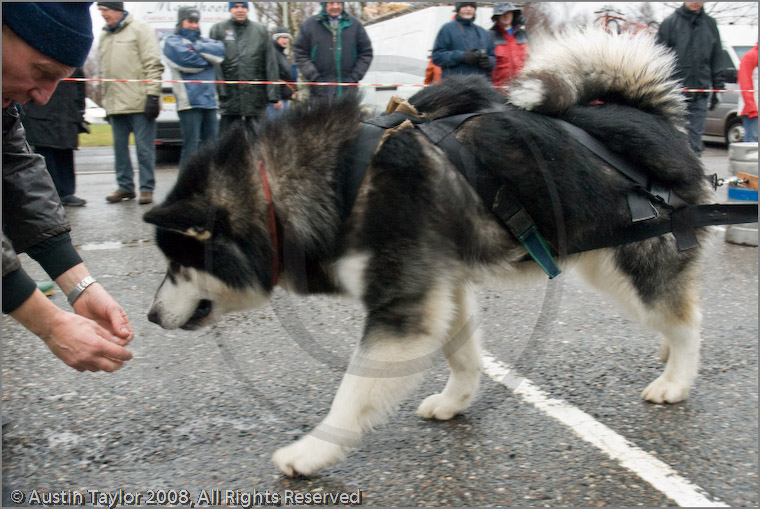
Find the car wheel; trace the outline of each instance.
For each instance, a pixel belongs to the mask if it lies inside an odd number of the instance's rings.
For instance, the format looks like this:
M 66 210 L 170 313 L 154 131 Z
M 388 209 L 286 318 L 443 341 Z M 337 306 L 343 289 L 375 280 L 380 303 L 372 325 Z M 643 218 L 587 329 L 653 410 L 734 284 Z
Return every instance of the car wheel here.
M 745 131 L 740 118 L 736 117 L 732 117 L 727 123 L 725 130 L 725 136 L 727 144 L 743 142 L 745 133 Z

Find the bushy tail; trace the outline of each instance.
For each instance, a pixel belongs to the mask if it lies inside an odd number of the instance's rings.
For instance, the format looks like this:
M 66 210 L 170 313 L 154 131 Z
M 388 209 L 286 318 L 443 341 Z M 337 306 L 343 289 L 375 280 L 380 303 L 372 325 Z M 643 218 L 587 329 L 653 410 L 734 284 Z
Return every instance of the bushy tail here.
M 671 77 L 676 62 L 669 50 L 655 43 L 654 38 L 649 34 L 629 35 L 610 34 L 599 28 L 587 28 L 569 32 L 532 47 L 527 63 L 521 74 L 510 84 L 508 94 L 509 102 L 520 108 L 547 114 L 558 114 L 575 105 L 585 104 L 597 99 L 607 102 L 627 104 L 642 110 L 664 115 L 677 127 L 684 129 L 685 104 L 683 95 L 679 91 L 679 84 Z

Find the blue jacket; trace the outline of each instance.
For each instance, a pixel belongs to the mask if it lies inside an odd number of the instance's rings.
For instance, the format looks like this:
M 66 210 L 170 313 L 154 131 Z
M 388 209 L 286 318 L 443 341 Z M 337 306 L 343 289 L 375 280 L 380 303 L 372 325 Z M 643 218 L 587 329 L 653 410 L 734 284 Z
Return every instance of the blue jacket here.
M 433 63 L 441 67 L 443 78 L 455 74 L 478 74 L 488 77 L 491 72 L 478 66 L 470 66 L 462 62 L 462 54 L 466 51 L 473 49 L 480 49 L 485 51 L 491 61 L 491 69 L 495 66 L 496 62 L 492 38 L 485 29 L 477 25 L 471 20 L 465 20 L 456 15 L 455 19 L 443 25 L 439 31 L 434 44 L 432 56 Z
M 165 39 L 163 53 L 172 72 L 172 78 L 180 80 L 215 80 L 214 64 L 222 62 L 225 56 L 225 47 L 221 41 L 201 37 L 199 31 L 185 29 L 181 29 L 180 33 L 171 35 Z M 217 109 L 217 104 L 214 84 L 194 83 L 173 83 L 173 92 L 176 98 L 178 111 L 186 110 L 194 108 Z

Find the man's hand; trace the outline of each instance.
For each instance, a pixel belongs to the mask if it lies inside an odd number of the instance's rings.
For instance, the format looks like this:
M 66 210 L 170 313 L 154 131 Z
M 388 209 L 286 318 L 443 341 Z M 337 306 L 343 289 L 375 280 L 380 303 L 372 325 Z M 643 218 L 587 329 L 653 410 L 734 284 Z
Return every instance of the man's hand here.
M 471 49 L 462 53 L 462 63 L 473 66 L 478 66 L 480 55 L 479 50 L 475 49 Z
M 116 342 L 120 345 L 125 346 L 133 339 L 133 330 L 126 313 L 121 307 L 99 283 L 94 283 L 86 288 L 75 302 L 73 308 L 77 314 L 90 319 L 94 321 L 111 335 L 117 338 Z
M 711 96 L 709 108 L 710 111 L 712 111 L 716 108 L 720 101 L 719 96 L 718 98 L 718 93 L 713 92 Z
M 157 118 L 160 112 L 159 97 L 154 95 L 147 95 L 144 113 L 145 117 L 149 120 L 153 120 Z

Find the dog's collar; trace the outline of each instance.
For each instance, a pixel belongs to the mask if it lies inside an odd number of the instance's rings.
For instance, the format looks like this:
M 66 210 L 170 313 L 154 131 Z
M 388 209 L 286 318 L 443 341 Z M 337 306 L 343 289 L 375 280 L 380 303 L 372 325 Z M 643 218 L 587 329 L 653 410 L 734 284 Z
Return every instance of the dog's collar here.
M 279 245 L 276 218 L 271 191 L 263 161 L 259 161 L 262 186 L 267 202 L 268 226 L 271 243 L 272 255 L 273 283 L 273 287 L 278 284 L 280 271 L 279 262 Z

